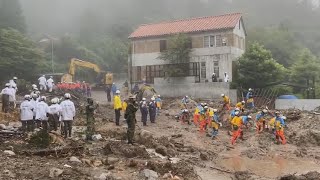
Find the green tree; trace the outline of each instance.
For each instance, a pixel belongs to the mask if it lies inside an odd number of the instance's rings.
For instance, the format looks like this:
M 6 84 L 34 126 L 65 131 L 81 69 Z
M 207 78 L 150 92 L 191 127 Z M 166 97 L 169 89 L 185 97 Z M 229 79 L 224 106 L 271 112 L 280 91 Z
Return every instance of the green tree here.
M 18 30 L 23 33 L 27 32 L 26 31 L 26 26 L 24 17 L 22 14 L 22 12 L 19 0 L 0 0 L 0 28 L 13 28 Z
M 31 80 L 34 76 L 43 71 L 45 67 L 45 63 L 42 51 L 36 48 L 35 44 L 30 40 L 18 31 L 13 29 L 0 29 L 0 81 L 2 82 L 10 78 L 14 75 L 27 80 Z
M 168 65 L 164 66 L 164 70 L 167 78 L 168 77 L 181 76 L 187 75 L 188 71 L 190 58 L 191 48 L 191 39 L 185 34 L 178 34 L 169 38 L 168 42 L 168 46 L 167 50 L 163 51 L 158 58 L 158 59 L 166 61 Z
M 264 87 L 269 84 L 275 82 L 281 82 L 284 78 L 286 73 L 286 69 L 282 65 L 278 63 L 274 60 L 270 51 L 266 49 L 261 45 L 257 43 L 253 43 L 243 55 L 239 58 L 237 70 L 237 74 L 235 78 L 238 85 L 244 88 L 260 88 Z
M 308 89 L 303 89 L 306 90 L 311 90 L 310 88 L 314 86 L 313 81 L 319 81 L 320 69 L 320 61 L 313 55 L 309 49 L 302 49 L 298 54 L 296 58 L 297 60 L 295 64 L 291 67 L 291 81 L 295 82 L 304 86 L 308 87 Z M 301 87 L 300 89 L 296 89 L 296 92 L 303 93 Z

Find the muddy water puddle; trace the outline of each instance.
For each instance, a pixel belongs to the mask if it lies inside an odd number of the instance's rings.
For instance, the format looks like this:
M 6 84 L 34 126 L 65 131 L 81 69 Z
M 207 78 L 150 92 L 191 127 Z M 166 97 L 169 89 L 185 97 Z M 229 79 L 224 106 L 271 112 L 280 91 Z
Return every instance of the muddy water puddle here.
M 300 159 L 286 158 L 280 155 L 275 154 L 270 157 L 264 157 L 261 159 L 251 159 L 247 157 L 240 156 L 236 149 L 235 151 L 231 151 L 226 154 L 221 154 L 221 159 L 219 163 L 220 166 L 225 168 L 231 171 L 248 171 L 262 177 L 275 178 L 283 175 L 296 173 L 301 174 L 306 173 L 310 171 L 316 171 L 320 172 L 320 165 L 311 159 Z

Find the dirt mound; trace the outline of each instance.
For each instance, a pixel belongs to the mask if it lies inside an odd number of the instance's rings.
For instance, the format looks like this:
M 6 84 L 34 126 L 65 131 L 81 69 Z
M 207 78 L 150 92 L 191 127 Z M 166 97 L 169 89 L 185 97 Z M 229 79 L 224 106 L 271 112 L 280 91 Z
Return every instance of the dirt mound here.
M 307 174 L 299 175 L 287 175 L 280 178 L 280 180 L 319 180 L 320 178 L 320 173 L 315 171 L 311 171 L 313 172 L 308 172 Z
M 175 164 L 168 162 L 149 161 L 148 160 L 147 167 L 148 168 L 162 174 L 169 173 L 167 172 L 171 171 L 172 175 L 182 177 L 186 180 L 191 180 L 198 179 L 198 176 L 192 166 L 188 163 L 184 161 L 180 161 L 180 162 Z
M 302 111 L 297 109 L 287 109 L 289 110 L 285 110 L 283 113 L 287 118 L 288 123 L 290 121 L 295 121 L 300 119 L 301 117 L 302 119 Z
M 320 131 L 316 130 L 314 130 L 310 129 L 302 132 L 293 132 L 288 136 L 291 143 L 292 143 L 298 146 L 320 146 Z
M 146 147 L 138 146 L 133 146 L 121 141 L 110 141 L 105 145 L 104 150 L 105 155 L 108 155 L 113 154 L 118 156 L 122 156 L 128 158 L 133 158 L 137 157 L 142 158 L 149 158 L 149 155 L 145 148 Z

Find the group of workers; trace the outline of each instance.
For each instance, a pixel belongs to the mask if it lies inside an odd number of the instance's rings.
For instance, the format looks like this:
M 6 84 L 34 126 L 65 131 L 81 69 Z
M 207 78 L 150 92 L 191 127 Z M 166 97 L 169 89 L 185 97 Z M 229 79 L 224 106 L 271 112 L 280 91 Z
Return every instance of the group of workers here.
M 235 144 L 237 139 L 242 139 L 243 135 L 244 129 L 248 129 L 249 124 L 255 124 L 257 134 L 261 133 L 266 130 L 270 131 L 273 135 L 277 143 L 286 144 L 286 139 L 284 135 L 284 130 L 286 117 L 282 115 L 279 111 L 273 113 L 267 109 L 263 109 L 262 111 L 258 112 L 254 119 L 250 114 L 250 110 L 254 107 L 253 90 L 250 88 L 246 96 L 245 101 L 238 102 L 235 107 L 231 107 L 231 102 L 229 97 L 224 94 L 221 94 L 223 106 L 221 110 L 215 109 L 211 107 L 206 103 L 198 103 L 193 114 L 193 124 L 199 127 L 200 132 L 208 132 L 212 138 L 216 138 L 218 134 L 219 128 L 222 127 L 222 122 L 229 130 L 232 135 L 231 140 L 231 144 Z M 188 104 L 191 100 L 187 95 L 181 100 L 183 108 L 179 116 L 183 124 L 185 115 L 189 115 Z M 228 114 L 228 118 L 224 118 L 224 114 Z M 271 119 L 268 122 L 268 117 Z M 245 107 L 248 111 L 245 111 Z M 209 129 L 212 129 L 210 133 Z
M 1 90 L 2 102 L 2 112 L 7 113 L 12 112 L 14 109 L 16 105 L 16 94 L 18 90 L 17 85 L 17 77 L 13 77 L 9 82 L 5 84 L 5 88 Z
M 139 106 L 141 114 L 141 120 L 143 124 L 143 126 L 147 126 L 147 122 L 148 116 L 149 113 L 149 118 L 151 123 L 155 123 L 156 120 L 156 116 L 159 115 L 162 106 L 162 102 L 161 97 L 160 95 L 154 95 L 156 96 L 152 96 L 148 102 L 146 98 L 142 98 L 142 101 L 140 101 Z
M 71 98 L 71 94 L 67 93 L 64 95 L 64 99 L 55 97 L 50 100 L 50 104 L 46 103 L 48 102 L 46 96 L 41 96 L 39 91 L 36 92 L 32 91 L 31 94 L 24 95 L 24 101 L 20 105 L 20 116 L 22 124 L 22 130 L 29 132 L 34 131 L 35 128 L 41 128 L 45 131 L 53 131 L 51 130 L 57 131 L 59 127 L 61 127 L 61 131 L 65 138 L 71 137 L 72 129 L 72 123 L 74 119 L 76 112 L 74 103 L 70 100 Z

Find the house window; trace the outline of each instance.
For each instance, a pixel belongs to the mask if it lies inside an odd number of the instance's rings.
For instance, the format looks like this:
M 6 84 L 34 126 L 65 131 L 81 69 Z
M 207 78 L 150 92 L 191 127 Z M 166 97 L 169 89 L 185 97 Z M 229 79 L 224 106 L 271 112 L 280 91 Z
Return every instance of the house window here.
M 204 47 L 214 47 L 215 45 L 215 36 L 204 36 Z
M 222 39 L 221 35 L 216 35 L 216 47 L 221 47 L 222 45 Z
M 165 40 L 160 40 L 160 52 L 162 52 L 166 50 L 167 50 L 167 41 Z
M 213 63 L 214 67 L 213 68 L 214 72 L 218 78 L 219 76 L 219 61 L 214 61 Z
M 201 62 L 201 78 L 206 78 L 206 63 L 205 62 Z

